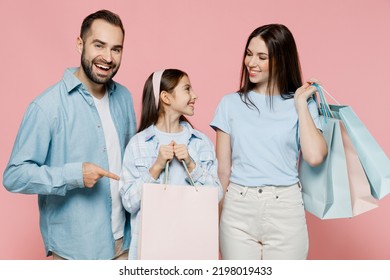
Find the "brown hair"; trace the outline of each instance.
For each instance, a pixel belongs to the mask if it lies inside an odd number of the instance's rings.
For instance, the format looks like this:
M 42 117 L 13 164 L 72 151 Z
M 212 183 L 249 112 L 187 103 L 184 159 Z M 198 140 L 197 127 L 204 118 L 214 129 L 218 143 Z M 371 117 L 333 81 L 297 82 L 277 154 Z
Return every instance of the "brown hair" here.
M 142 100 L 142 105 L 141 118 L 140 125 L 138 131 L 139 132 L 145 129 L 151 125 L 156 123 L 158 119 L 159 115 L 163 113 L 163 109 L 161 105 L 156 108 L 155 101 L 153 85 L 153 72 L 147 79 L 144 86 Z M 175 88 L 179 83 L 184 76 L 189 76 L 184 71 L 176 69 L 166 69 L 163 73 L 161 79 L 160 88 L 160 92 L 165 91 L 172 94 Z M 184 121 L 189 122 L 184 116 L 180 116 L 180 121 Z
M 83 21 L 81 27 L 80 33 L 80 37 L 84 40 L 88 33 L 94 20 L 101 19 L 115 26 L 120 27 L 123 33 L 123 37 L 125 35 L 125 31 L 121 20 L 119 16 L 116 14 L 108 10 L 100 10 L 96 12 L 87 16 Z
M 302 77 L 299 57 L 295 41 L 293 35 L 287 27 L 281 24 L 270 24 L 259 27 L 252 32 L 248 38 L 245 48 L 244 53 L 241 72 L 240 88 L 238 91 L 244 103 L 248 105 L 248 107 L 256 107 L 250 99 L 249 100 L 248 94 L 256 85 L 249 80 L 249 74 L 245 64 L 245 60 L 247 49 L 251 40 L 255 37 L 260 37 L 265 43 L 268 49 L 269 65 L 269 73 L 267 92 L 270 96 L 272 105 L 272 95 L 276 87 L 281 94 L 282 97 L 286 99 L 291 98 L 298 87 L 302 86 Z

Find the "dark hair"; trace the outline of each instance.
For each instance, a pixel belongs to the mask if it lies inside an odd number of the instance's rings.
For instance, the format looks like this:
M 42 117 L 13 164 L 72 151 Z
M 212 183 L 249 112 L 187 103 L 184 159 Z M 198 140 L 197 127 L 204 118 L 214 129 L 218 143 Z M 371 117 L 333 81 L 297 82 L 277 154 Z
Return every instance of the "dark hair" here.
M 125 31 L 121 20 L 119 16 L 116 14 L 108 10 L 100 10 L 96 12 L 87 16 L 83 21 L 81 26 L 80 35 L 80 36 L 84 41 L 90 29 L 93 22 L 94 21 L 98 19 L 101 19 L 115 26 L 120 27 L 123 33 L 123 37 L 125 35 Z
M 268 49 L 269 65 L 269 75 L 267 89 L 267 93 L 270 97 L 270 103 L 272 107 L 272 95 L 276 87 L 281 94 L 282 97 L 286 99 L 292 98 L 296 89 L 302 85 L 301 69 L 296 44 L 293 35 L 287 27 L 281 24 L 270 24 L 259 27 L 252 32 L 248 38 L 245 48 L 241 72 L 241 77 L 239 93 L 244 103 L 249 107 L 253 106 L 257 108 L 249 98 L 248 94 L 256 85 L 249 80 L 249 74 L 245 64 L 245 58 L 248 46 L 251 40 L 256 37 L 260 37 L 265 43 Z
M 155 103 L 154 91 L 153 86 L 153 72 L 148 78 L 145 83 L 143 91 L 142 101 L 142 105 L 141 118 L 140 125 L 138 131 L 139 132 L 145 129 L 151 125 L 156 123 L 158 119 L 159 115 L 163 113 L 163 109 L 161 105 L 156 108 Z M 183 77 L 186 76 L 188 77 L 188 74 L 183 71 L 176 69 L 166 69 L 163 73 L 161 79 L 160 88 L 160 92 L 165 91 L 172 94 L 175 88 Z M 183 115 L 180 117 L 180 121 L 184 121 L 189 122 Z

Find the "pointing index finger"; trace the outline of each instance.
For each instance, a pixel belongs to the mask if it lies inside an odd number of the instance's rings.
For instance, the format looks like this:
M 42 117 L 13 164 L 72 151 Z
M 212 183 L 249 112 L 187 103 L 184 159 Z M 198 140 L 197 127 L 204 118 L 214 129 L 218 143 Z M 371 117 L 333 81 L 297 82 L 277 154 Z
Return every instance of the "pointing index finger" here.
M 118 181 L 120 178 L 119 176 L 113 173 L 108 171 L 101 168 L 100 167 L 99 173 L 100 175 L 108 178 L 113 179 Z
M 104 176 L 118 181 L 120 178 L 119 176 L 113 173 L 107 171 L 107 172 Z

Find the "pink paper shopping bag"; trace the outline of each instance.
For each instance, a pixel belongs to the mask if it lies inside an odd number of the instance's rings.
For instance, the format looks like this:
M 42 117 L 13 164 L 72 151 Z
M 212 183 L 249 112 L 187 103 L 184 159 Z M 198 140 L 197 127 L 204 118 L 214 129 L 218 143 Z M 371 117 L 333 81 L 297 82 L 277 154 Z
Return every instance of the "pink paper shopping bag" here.
M 138 259 L 169 260 L 217 260 L 219 256 L 218 233 L 218 191 L 216 187 L 198 186 L 179 186 L 163 184 L 144 184 L 141 205 L 141 210 L 138 252 Z

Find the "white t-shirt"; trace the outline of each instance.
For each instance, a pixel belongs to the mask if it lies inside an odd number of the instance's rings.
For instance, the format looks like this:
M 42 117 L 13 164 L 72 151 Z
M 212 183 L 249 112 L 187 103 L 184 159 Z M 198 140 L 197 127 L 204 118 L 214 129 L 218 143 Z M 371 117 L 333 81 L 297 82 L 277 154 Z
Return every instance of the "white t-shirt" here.
M 109 104 L 109 96 L 107 92 L 102 99 L 93 98 L 101 120 L 105 138 L 107 155 L 108 155 L 109 171 L 115 174 L 119 175 L 121 171 L 121 152 L 119 139 L 118 134 L 111 116 Z M 124 226 L 125 222 L 125 215 L 124 210 L 122 206 L 121 199 L 119 192 L 119 182 L 110 178 L 110 185 L 112 201 L 112 214 L 111 216 L 113 233 L 115 240 L 123 237 Z

